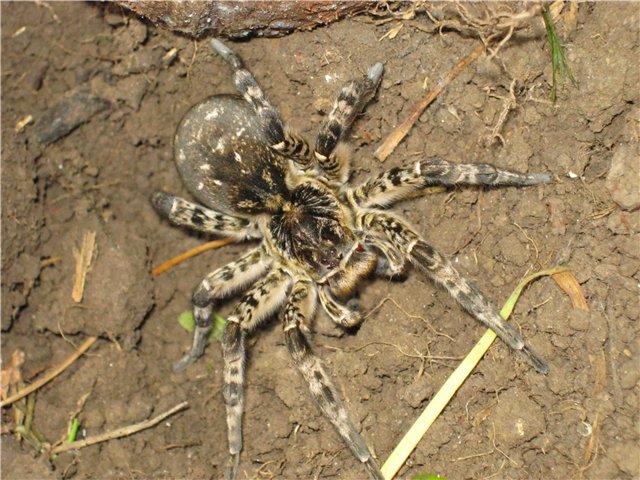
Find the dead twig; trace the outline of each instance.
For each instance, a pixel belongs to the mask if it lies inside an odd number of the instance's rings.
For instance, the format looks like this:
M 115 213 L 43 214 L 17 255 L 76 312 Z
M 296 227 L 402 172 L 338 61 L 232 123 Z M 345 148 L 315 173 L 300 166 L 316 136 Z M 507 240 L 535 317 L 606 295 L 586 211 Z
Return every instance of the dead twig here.
M 595 417 L 593 424 L 590 429 L 590 438 L 584 453 L 584 459 L 583 466 L 579 467 L 578 474 L 578 479 L 582 479 L 585 472 L 592 467 L 597 457 L 598 451 L 597 444 L 598 446 L 599 418 L 599 412 L 596 412 Z
M 424 360 L 460 360 L 464 358 L 464 356 L 443 356 L 425 355 L 421 354 L 418 350 L 414 348 L 415 354 L 407 353 L 399 346 L 390 342 L 374 341 L 352 349 L 353 352 L 357 352 L 366 348 L 373 345 L 380 345 L 393 347 L 401 354 L 406 357 L 419 359 Z
M 50 381 L 61 373 L 74 362 L 95 343 L 98 337 L 89 337 L 83 344 L 60 364 L 40 379 L 29 386 L 23 389 L 0 403 L 0 407 L 4 407 L 11 404 L 35 391 Z
M 25 355 L 24 351 L 18 349 L 13 352 L 9 360 L 1 371 L 0 376 L 0 385 L 1 383 L 0 397 L 3 401 L 6 399 L 11 389 L 18 387 L 22 384 L 22 377 L 21 368 L 24 363 L 26 355 Z
M 489 145 L 497 138 L 502 143 L 503 147 L 506 143 L 501 133 L 504 124 L 510 112 L 516 108 L 517 102 L 514 89 L 517 81 L 513 79 L 509 88 L 509 96 L 499 96 L 491 93 L 490 96 L 503 100 L 503 108 L 488 138 L 487 145 Z
M 225 238 L 210 242 L 192 249 L 165 262 L 152 270 L 152 275 L 157 276 L 170 268 L 192 257 L 209 250 L 218 248 L 234 242 L 237 240 L 233 238 Z
M 426 12 L 436 27 L 441 33 L 444 28 L 452 28 L 459 31 L 473 32 L 483 43 L 461 60 L 437 86 L 426 96 L 412 108 L 408 118 L 393 131 L 375 153 L 376 157 L 381 161 L 385 160 L 408 133 L 413 125 L 427 108 L 449 83 L 486 50 L 490 53 L 489 59 L 494 58 L 502 47 L 506 44 L 516 30 L 520 28 L 522 24 L 540 14 L 543 7 L 537 4 L 521 12 L 515 13 L 511 11 L 494 11 L 486 5 L 479 7 L 485 10 L 482 16 L 478 15 L 465 5 L 456 2 L 457 15 L 461 20 L 438 20 Z
M 536 243 L 526 232 L 520 225 L 514 222 L 513 225 L 517 227 L 523 235 L 533 246 L 535 250 L 536 257 L 535 258 L 536 262 L 538 260 L 540 251 Z
M 390 302 L 407 317 L 411 319 L 415 319 L 420 320 L 425 323 L 432 332 L 436 335 L 445 337 L 451 341 L 455 343 L 454 339 L 448 335 L 444 333 L 439 331 L 424 317 L 412 314 L 406 311 L 396 300 L 389 296 L 387 296 L 381 300 L 378 304 L 371 309 L 363 316 L 363 321 L 369 317 L 383 306 L 386 302 Z
M 40 265 L 43 268 L 57 263 L 62 260 L 62 257 L 49 257 L 51 258 L 46 258 L 41 260 Z
M 376 150 L 375 155 L 380 161 L 384 161 L 391 154 L 398 144 L 402 141 L 425 110 L 437 97 L 451 81 L 457 77 L 467 66 L 480 56 L 485 49 L 485 45 L 480 45 L 461 60 L 437 85 L 434 89 L 430 92 L 411 109 L 409 115 L 387 138 L 380 147 Z
M 113 439 L 131 435 L 154 426 L 175 413 L 186 408 L 189 403 L 185 401 L 177 405 L 171 409 L 149 420 L 146 420 L 138 423 L 84 439 L 61 445 L 52 449 L 50 454 L 56 454 L 71 450 L 77 450 L 92 445 Z

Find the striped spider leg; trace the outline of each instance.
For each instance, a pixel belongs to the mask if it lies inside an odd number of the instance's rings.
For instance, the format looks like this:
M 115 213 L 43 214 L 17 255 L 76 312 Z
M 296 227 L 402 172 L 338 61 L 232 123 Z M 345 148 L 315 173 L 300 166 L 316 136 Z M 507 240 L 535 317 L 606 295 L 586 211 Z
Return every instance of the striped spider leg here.
M 314 353 L 301 327 L 309 322 L 314 313 L 317 295 L 313 282 L 303 278 L 299 278 L 295 282 L 284 310 L 284 332 L 287 346 L 298 370 L 308 385 L 311 395 L 322 412 L 335 428 L 358 460 L 363 463 L 371 478 L 377 480 L 384 480 L 377 463 L 362 437 L 358 432 L 340 398 L 336 387 L 321 361 Z

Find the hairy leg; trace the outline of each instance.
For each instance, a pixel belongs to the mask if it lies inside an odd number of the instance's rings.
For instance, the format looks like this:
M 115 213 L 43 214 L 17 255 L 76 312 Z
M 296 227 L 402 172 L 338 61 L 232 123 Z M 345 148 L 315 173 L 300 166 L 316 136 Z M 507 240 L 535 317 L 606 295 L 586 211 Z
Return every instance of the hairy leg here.
M 498 186 L 530 186 L 549 182 L 551 178 L 549 174 L 541 173 L 525 174 L 499 169 L 489 164 L 456 164 L 438 159 L 424 159 L 407 166 L 393 168 L 367 181 L 353 190 L 351 194 L 354 202 L 361 207 L 387 207 L 398 201 L 404 199 L 429 186 L 440 185 L 444 186 L 467 185 Z
M 347 160 L 337 148 L 340 142 L 353 123 L 355 119 L 375 93 L 379 84 L 383 71 L 382 63 L 376 63 L 362 79 L 349 81 L 341 89 L 330 113 L 320 128 L 315 147 L 315 156 L 321 167 L 331 179 L 345 181 L 348 174 L 348 167 Z
M 262 248 L 258 247 L 244 255 L 239 259 L 220 268 L 211 273 L 200 283 L 193 296 L 194 315 L 196 326 L 192 346 L 189 352 L 174 365 L 174 372 L 180 372 L 202 355 L 211 329 L 212 317 L 214 302 L 226 297 L 248 285 L 264 274 L 270 266 L 270 262 L 262 252 Z
M 233 69 L 233 80 L 237 90 L 254 109 L 263 126 L 265 134 L 273 149 L 289 157 L 293 157 L 302 168 L 309 168 L 312 160 L 310 148 L 305 140 L 297 134 L 286 129 L 277 110 L 267 99 L 255 78 L 245 66 L 239 56 L 223 43 L 216 39 L 212 39 L 211 45 L 230 65 Z
M 222 339 L 222 345 L 224 364 L 224 377 L 223 394 L 225 401 L 227 417 L 229 457 L 225 473 L 225 480 L 232 480 L 236 478 L 242 444 L 242 420 L 244 401 L 244 370 L 246 354 L 244 341 L 247 333 L 275 312 L 284 302 L 290 282 L 290 277 L 280 269 L 274 269 L 263 279 L 255 283 L 236 306 L 227 320 Z
M 376 274 L 390 278 L 395 277 L 404 273 L 407 261 L 405 256 L 402 253 L 383 237 L 368 232 L 365 236 L 363 243 L 368 246 L 372 247 L 382 254 L 378 256 L 378 262 L 376 268 Z
M 296 366 L 308 385 L 312 396 L 322 412 L 333 425 L 357 458 L 365 465 L 371 478 L 375 480 L 384 480 L 379 467 L 362 437 L 356 429 L 343 404 L 333 381 L 327 372 L 319 358 L 313 353 L 310 345 L 300 327 L 308 322 L 313 313 L 316 301 L 315 294 L 310 281 L 298 280 L 294 285 L 288 301 L 284 311 L 284 332 L 287 345 Z
M 176 225 L 183 226 L 202 232 L 217 234 L 222 236 L 240 239 L 253 238 L 259 238 L 260 234 L 256 226 L 247 220 L 222 213 L 157 190 L 151 197 L 152 204 L 157 211 Z
M 357 220 L 365 229 L 375 231 L 385 236 L 389 242 L 405 254 L 416 267 L 437 283 L 445 287 L 457 302 L 468 312 L 478 320 L 490 328 L 511 348 L 522 355 L 537 371 L 544 374 L 548 373 L 549 369 L 546 363 L 536 352 L 531 349 L 519 333 L 501 317 L 498 310 L 480 291 L 475 285 L 458 272 L 449 260 L 428 244 L 404 222 L 396 217 L 384 212 L 370 211 L 359 215 Z

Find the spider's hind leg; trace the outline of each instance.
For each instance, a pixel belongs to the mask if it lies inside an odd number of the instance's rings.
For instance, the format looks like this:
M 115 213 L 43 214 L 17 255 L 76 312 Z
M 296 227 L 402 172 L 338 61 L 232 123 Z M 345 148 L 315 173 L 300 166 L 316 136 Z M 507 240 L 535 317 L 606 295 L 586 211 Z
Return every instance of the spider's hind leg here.
M 274 269 L 264 278 L 257 282 L 253 286 L 243 297 L 228 317 L 222 339 L 222 346 L 224 365 L 224 376 L 223 395 L 225 402 L 227 417 L 229 458 L 225 472 L 225 480 L 234 480 L 237 475 L 240 453 L 242 449 L 242 419 L 244 403 L 244 370 L 246 357 L 245 342 L 246 335 L 281 306 L 285 299 L 290 282 L 290 278 L 281 269 Z
M 246 285 L 254 281 L 266 272 L 270 264 L 265 258 L 260 248 L 256 248 L 238 259 L 212 272 L 200 283 L 193 296 L 194 317 L 196 325 L 192 345 L 188 353 L 179 360 L 173 367 L 174 372 L 180 372 L 202 355 L 211 329 L 214 302 L 226 297 L 239 290 Z
M 322 412 L 335 428 L 354 454 L 366 468 L 371 478 L 375 480 L 384 480 L 377 462 L 373 457 L 363 438 L 358 432 L 348 414 L 338 394 L 337 388 L 318 357 L 312 351 L 310 344 L 301 330 L 301 325 L 307 324 L 309 319 L 313 314 L 316 298 L 311 282 L 299 279 L 294 285 L 288 301 L 284 311 L 284 332 L 287 346 L 298 370 L 308 385 L 311 394 Z
M 277 110 L 267 99 L 254 76 L 244 65 L 240 57 L 222 42 L 216 39 L 211 39 L 211 45 L 230 65 L 233 69 L 233 80 L 237 90 L 249 104 L 251 104 L 262 124 L 264 132 L 273 149 L 285 155 L 293 158 L 303 168 L 310 168 L 312 159 L 310 148 L 305 139 L 286 128 Z
M 360 79 L 347 82 L 340 91 L 327 118 L 320 128 L 316 143 L 314 154 L 322 169 L 333 179 L 345 181 L 348 174 L 348 160 L 338 147 L 344 136 L 351 126 L 355 119 L 376 92 L 383 72 L 383 67 L 382 63 L 377 63 Z
M 443 285 L 460 305 L 475 318 L 490 328 L 512 349 L 523 356 L 538 372 L 545 374 L 549 372 L 549 368 L 545 361 L 531 348 L 514 328 L 500 316 L 498 309 L 485 297 L 475 285 L 458 272 L 450 261 L 426 242 L 406 224 L 393 215 L 378 211 L 370 211 L 359 214 L 357 221 L 361 226 L 385 236 L 394 247 L 405 254 L 412 264 L 438 284 Z
M 187 227 L 197 231 L 215 234 L 238 239 L 244 239 L 258 236 L 256 229 L 248 220 L 219 212 L 161 191 L 155 191 L 151 197 L 151 203 L 160 214 L 176 225 Z

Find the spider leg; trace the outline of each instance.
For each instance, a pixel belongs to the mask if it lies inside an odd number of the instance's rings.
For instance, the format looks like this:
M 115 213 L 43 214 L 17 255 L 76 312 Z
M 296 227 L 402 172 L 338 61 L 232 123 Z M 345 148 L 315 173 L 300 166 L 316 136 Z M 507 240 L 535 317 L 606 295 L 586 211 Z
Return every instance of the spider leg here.
M 368 229 L 383 234 L 387 239 L 391 243 L 408 257 L 412 264 L 437 283 L 445 287 L 458 303 L 468 312 L 478 320 L 490 328 L 511 348 L 522 355 L 539 372 L 545 374 L 549 372 L 549 368 L 545 361 L 530 347 L 516 330 L 500 316 L 498 309 L 483 295 L 477 287 L 458 272 L 449 260 L 431 246 L 403 222 L 394 216 L 384 212 L 368 211 L 358 215 L 357 222 Z
M 431 158 L 420 160 L 408 166 L 393 168 L 367 181 L 353 190 L 351 194 L 355 203 L 362 207 L 386 207 L 396 202 L 411 196 L 429 186 L 442 185 L 442 186 L 469 185 L 498 186 L 530 186 L 549 182 L 551 178 L 550 174 L 542 173 L 524 174 L 496 168 L 492 165 L 479 163 L 465 164 L 455 164 L 443 160 Z
M 313 353 L 312 349 L 301 328 L 313 314 L 316 301 L 315 293 L 311 282 L 304 280 L 298 280 L 294 285 L 284 311 L 284 332 L 287 346 L 297 368 L 307 383 L 312 396 L 324 415 L 333 425 L 357 458 L 365 465 L 371 478 L 375 480 L 384 480 L 377 462 L 373 457 L 369 449 L 350 418 L 339 396 L 337 388 L 318 357 Z
M 320 127 L 314 153 L 322 169 L 333 179 L 344 181 L 348 173 L 348 167 L 346 155 L 337 148 L 357 116 L 376 92 L 383 72 L 383 66 L 380 62 L 369 69 L 366 75 L 359 79 L 347 82 L 340 91 L 327 118 Z
M 255 78 L 245 66 L 240 57 L 222 42 L 216 39 L 211 39 L 211 45 L 230 65 L 233 69 L 233 80 L 237 90 L 253 108 L 261 122 L 267 139 L 270 143 L 271 148 L 295 160 L 303 168 L 310 168 L 312 159 L 310 147 L 302 137 L 295 133 L 286 129 L 277 110 L 267 99 Z
M 244 369 L 246 357 L 245 344 L 246 334 L 253 329 L 263 320 L 269 317 L 285 301 L 290 282 L 290 277 L 280 269 L 274 269 L 263 279 L 257 282 L 243 297 L 227 320 L 222 339 L 222 346 L 224 365 L 224 377 L 223 393 L 227 417 L 229 458 L 225 471 L 225 480 L 232 480 L 236 478 L 242 446 L 242 420 L 244 401 Z
M 216 270 L 205 277 L 196 290 L 193 296 L 194 316 L 196 325 L 191 350 L 175 364 L 173 368 L 174 372 L 180 372 L 202 355 L 211 329 L 213 308 L 214 302 L 228 296 L 254 281 L 265 273 L 270 265 L 270 261 L 264 256 L 261 247 L 252 250 L 238 259 Z
M 239 239 L 254 238 L 260 237 L 256 227 L 248 220 L 216 211 L 158 190 L 151 196 L 151 202 L 157 211 L 176 225 L 188 227 L 195 230 Z

